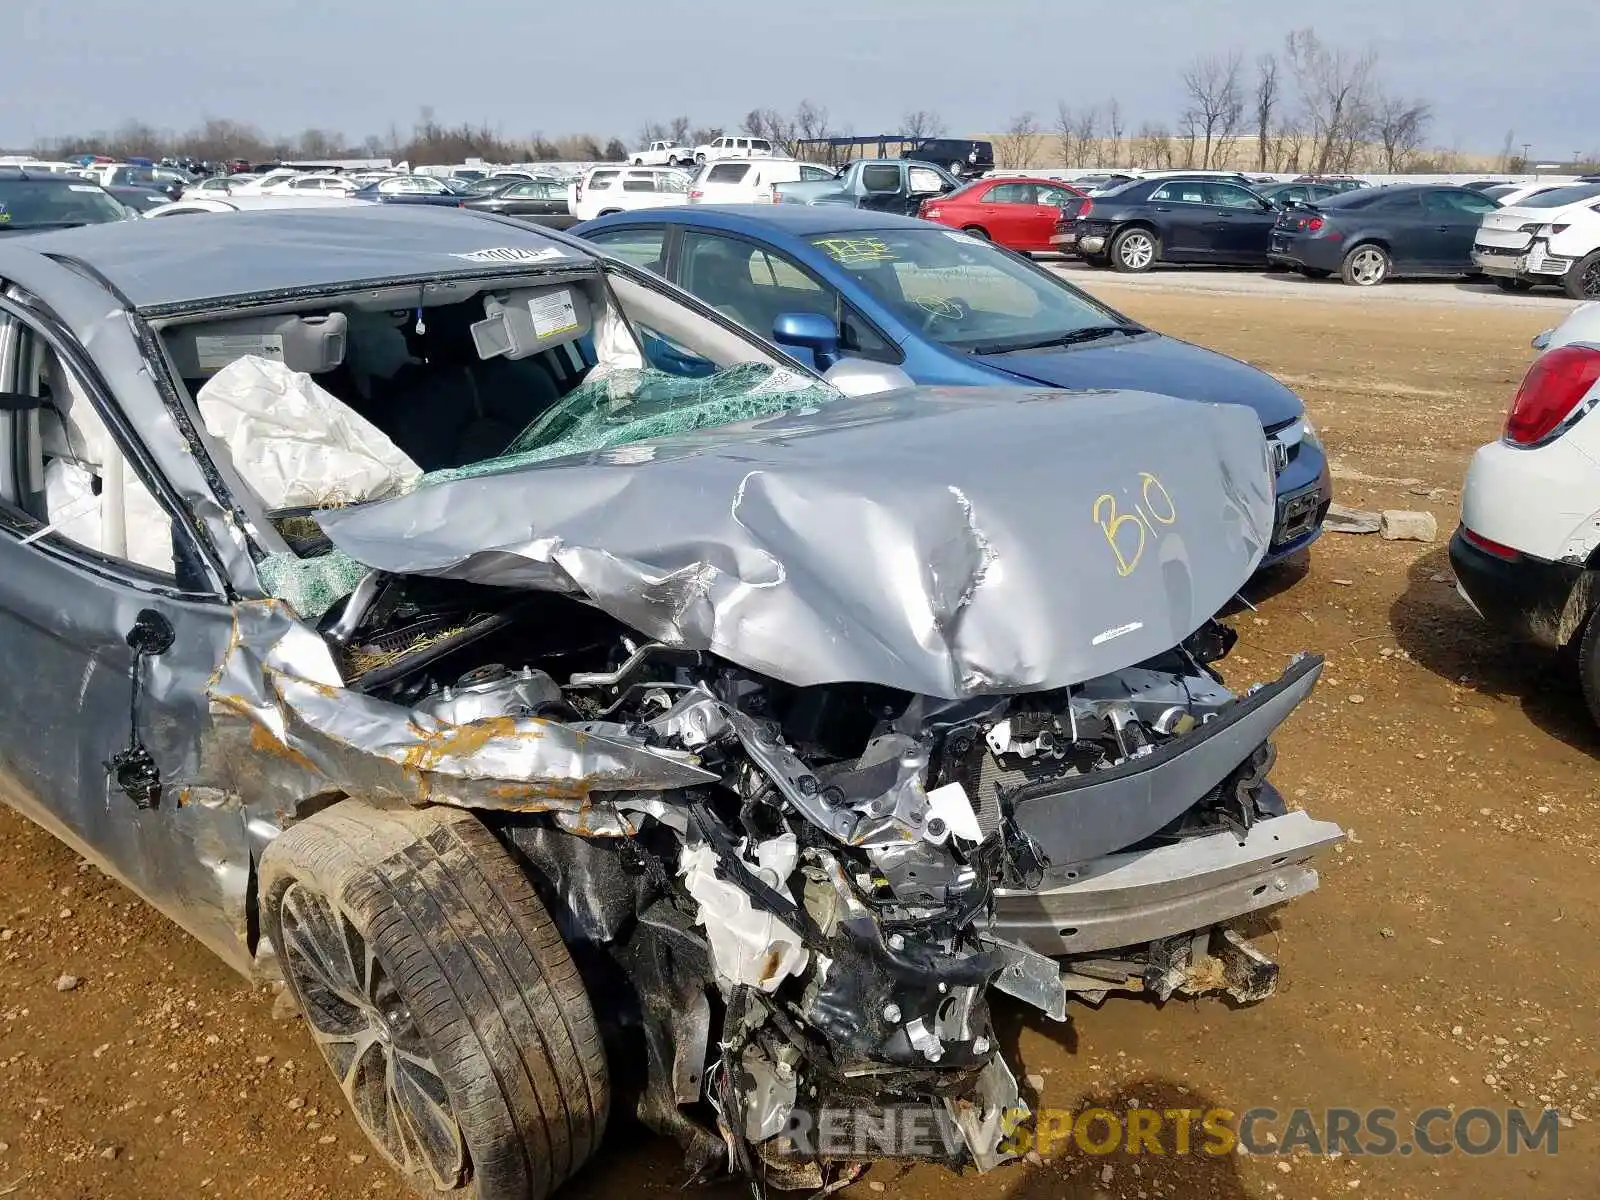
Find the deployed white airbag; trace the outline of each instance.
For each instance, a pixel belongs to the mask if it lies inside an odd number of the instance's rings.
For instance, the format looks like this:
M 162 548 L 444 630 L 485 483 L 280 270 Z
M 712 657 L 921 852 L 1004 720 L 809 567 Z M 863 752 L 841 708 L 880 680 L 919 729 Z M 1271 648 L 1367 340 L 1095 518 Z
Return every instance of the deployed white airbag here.
M 423 472 L 384 433 L 303 374 L 263 358 L 247 355 L 228 364 L 200 389 L 196 399 L 207 431 L 225 445 L 239 474 L 268 509 L 333 507 L 401 494 L 413 488 Z

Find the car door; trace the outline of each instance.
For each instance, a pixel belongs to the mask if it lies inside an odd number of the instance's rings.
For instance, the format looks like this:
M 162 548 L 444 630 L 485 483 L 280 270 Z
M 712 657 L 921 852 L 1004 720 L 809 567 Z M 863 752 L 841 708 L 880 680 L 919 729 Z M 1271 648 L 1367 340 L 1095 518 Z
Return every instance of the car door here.
M 905 165 L 905 188 L 898 207 L 894 210 L 907 215 L 916 215 L 923 202 L 955 190 L 956 182 L 928 164 L 912 163 Z
M 1015 248 L 1033 251 L 1048 251 L 1053 249 L 1050 239 L 1061 216 L 1063 207 L 1078 196 L 1066 188 L 1037 185 L 1035 200 L 1025 219 L 1020 242 Z
M 1219 260 L 1249 264 L 1264 264 L 1267 258 L 1268 244 L 1279 213 L 1246 187 L 1224 182 L 1214 182 L 1207 185 L 1214 206 L 1215 222 L 1213 226 L 1213 256 Z
M 1425 193 L 1423 199 L 1424 210 L 1432 224 L 1430 234 L 1433 246 L 1431 267 L 1437 270 L 1450 273 L 1465 272 L 1472 268 L 1471 252 L 1483 215 L 1498 208 L 1492 200 L 1464 189 L 1437 189 Z
M 993 241 L 1001 245 L 1011 247 L 1015 246 L 1023 231 L 1025 211 L 1032 208 L 1034 193 L 1033 185 L 1015 182 L 994 183 L 981 190 L 975 208 L 975 221 Z
M 1214 218 L 1206 183 L 1202 181 L 1172 181 L 1156 188 L 1150 195 L 1148 207 L 1162 242 L 1162 257 L 1174 261 L 1209 260 L 1212 256 L 1210 229 Z
M 906 195 L 906 179 L 903 165 L 892 163 L 866 163 L 859 166 L 859 186 L 858 207 L 876 211 L 891 212 L 902 211 L 902 205 Z
M 207 581 L 193 536 L 174 499 L 162 504 L 133 447 L 117 433 L 110 400 L 66 329 L 32 308 L 0 299 L 0 390 L 42 398 L 47 406 L 33 412 L 0 411 L 0 620 L 0 691 L 7 699 L 0 726 L 0 797 L 129 885 L 241 970 L 250 967 L 248 898 L 252 887 L 251 841 L 231 766 L 213 733 L 207 681 L 220 670 L 235 631 L 233 607 Z
M 1371 211 L 1376 230 L 1388 243 L 1391 261 L 1398 272 L 1431 271 L 1439 253 L 1441 237 L 1436 227 L 1440 222 L 1424 209 L 1420 192 L 1407 190 L 1383 197 Z

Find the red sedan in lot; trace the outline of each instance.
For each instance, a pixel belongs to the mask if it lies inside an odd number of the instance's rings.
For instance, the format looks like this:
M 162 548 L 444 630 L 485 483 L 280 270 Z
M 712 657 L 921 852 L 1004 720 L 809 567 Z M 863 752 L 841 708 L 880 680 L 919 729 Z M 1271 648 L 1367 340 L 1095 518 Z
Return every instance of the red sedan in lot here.
M 1064 203 L 1085 196 L 1083 191 L 1055 180 L 1022 177 L 981 179 L 947 195 L 928 200 L 921 205 L 918 216 L 980 236 L 1017 251 L 1052 251 L 1050 239 Z

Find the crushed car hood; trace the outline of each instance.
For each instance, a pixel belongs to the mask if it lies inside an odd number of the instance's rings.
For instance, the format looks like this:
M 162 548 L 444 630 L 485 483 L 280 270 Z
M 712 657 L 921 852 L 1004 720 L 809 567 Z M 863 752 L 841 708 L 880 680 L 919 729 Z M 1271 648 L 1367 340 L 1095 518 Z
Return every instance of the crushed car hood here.
M 337 549 L 373 569 L 559 592 L 580 598 L 658 642 L 714 654 L 796 686 L 855 681 L 945 698 L 1057 688 L 1118 670 L 1171 648 L 1218 611 L 1256 567 L 1268 542 L 1273 516 L 1273 483 L 1259 418 L 1246 406 L 1198 404 L 1140 392 L 1031 392 L 1008 388 L 919 388 L 825 404 L 719 428 L 421 486 L 402 497 L 319 514 L 322 527 Z

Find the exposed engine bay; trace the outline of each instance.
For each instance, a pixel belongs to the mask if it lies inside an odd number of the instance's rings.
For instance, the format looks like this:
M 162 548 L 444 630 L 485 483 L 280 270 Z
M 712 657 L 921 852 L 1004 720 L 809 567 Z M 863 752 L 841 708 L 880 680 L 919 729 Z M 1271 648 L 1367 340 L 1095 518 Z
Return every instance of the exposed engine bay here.
M 1235 697 L 1212 666 L 1232 648 L 1234 632 L 1215 620 L 1157 659 L 1080 684 L 1032 694 L 940 699 L 869 684 L 790 686 L 712 655 L 647 641 L 607 616 L 564 597 L 374 572 L 321 622 L 350 688 L 444 727 L 493 728 L 505 722 L 549 722 L 606 745 L 631 746 L 695 774 L 683 787 L 593 790 L 582 805 L 480 812 L 526 860 L 597 998 L 596 1010 L 624 1015 L 617 1036 L 643 1042 L 640 1117 L 683 1143 L 697 1173 L 728 1167 L 776 1186 L 823 1187 L 848 1176 L 849 1164 L 896 1153 L 988 1168 L 1000 1162 L 1027 1104 L 998 1048 L 986 997 L 996 988 L 1064 1020 L 1069 994 L 1093 1001 L 1116 989 L 1157 995 L 1223 990 L 1244 1001 L 1270 994 L 1277 970 L 1234 932 L 1231 919 L 1290 897 L 1247 872 L 1244 904 L 1175 907 L 1171 880 L 1126 920 L 1090 889 L 1080 900 L 1110 924 L 1081 954 L 1063 940 L 1061 899 L 1134 863 L 1220 842 L 1242 849 L 1257 830 L 1297 819 L 1319 827 L 1296 862 L 1342 836 L 1335 827 L 1290 814 L 1265 779 L 1272 749 L 1250 733 L 1215 780 L 1152 805 L 1112 795 L 1118 809 L 1138 808 L 1143 825 L 1095 826 L 1092 805 L 1067 822 L 1054 807 L 1064 788 L 1134 779 L 1216 741 L 1254 696 Z M 1308 691 L 1321 662 L 1306 658 L 1290 669 Z M 921 1142 L 892 1134 L 909 1128 L 939 1131 Z M 1139 940 L 1106 942 L 1125 927 Z

